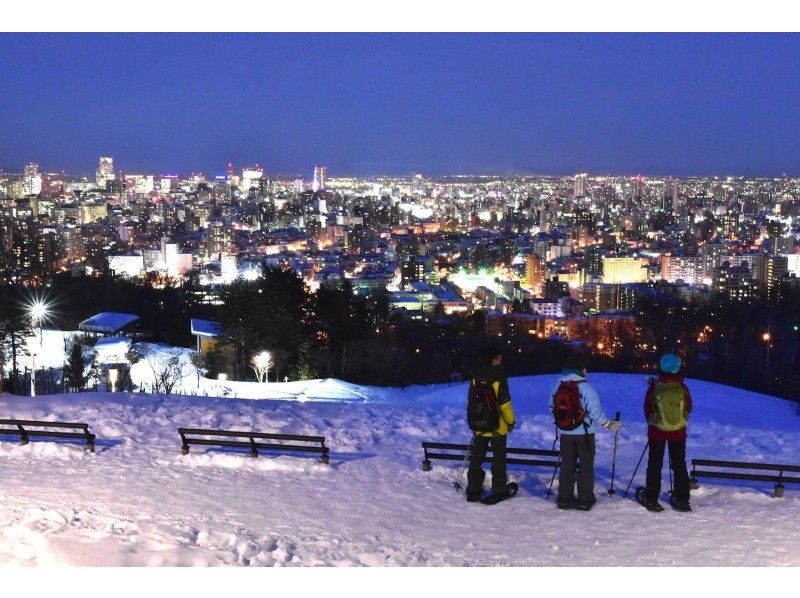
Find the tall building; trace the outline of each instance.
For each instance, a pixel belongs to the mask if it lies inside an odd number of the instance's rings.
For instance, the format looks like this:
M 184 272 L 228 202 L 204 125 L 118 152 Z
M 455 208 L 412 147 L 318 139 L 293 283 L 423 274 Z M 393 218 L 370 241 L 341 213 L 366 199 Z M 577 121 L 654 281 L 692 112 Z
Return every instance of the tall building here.
M 24 169 L 24 174 L 23 178 L 24 190 L 25 195 L 37 195 L 41 192 L 42 186 L 42 178 L 38 171 L 38 164 L 32 163 L 27 163 Z
M 116 177 L 114 170 L 113 157 L 100 157 L 98 167 L 96 171 L 96 182 L 98 187 L 104 189 L 107 187 L 107 182 L 114 181 Z
M 546 265 L 544 261 L 539 255 L 533 254 L 528 254 L 525 259 L 526 271 L 526 284 L 532 291 L 534 295 L 542 295 L 545 279 L 546 271 Z
M 764 276 L 763 283 L 766 288 L 767 298 L 770 302 L 778 298 L 778 285 L 780 280 L 788 274 L 788 258 L 785 256 L 767 256 L 765 259 Z
M 312 190 L 315 192 L 325 188 L 326 176 L 326 167 L 324 166 L 315 165 L 314 170 L 314 177 L 312 186 Z
M 587 176 L 586 172 L 581 174 L 577 174 L 574 179 L 574 195 L 577 199 L 577 197 L 585 197 L 587 188 Z
M 230 233 L 223 222 L 217 221 L 209 223 L 206 231 L 207 237 L 207 252 L 210 256 L 211 254 L 228 253 L 232 239 Z
M 682 281 L 691 285 L 698 284 L 703 282 L 702 267 L 702 258 L 690 256 L 676 256 L 664 255 L 661 259 L 661 279 L 671 283 Z

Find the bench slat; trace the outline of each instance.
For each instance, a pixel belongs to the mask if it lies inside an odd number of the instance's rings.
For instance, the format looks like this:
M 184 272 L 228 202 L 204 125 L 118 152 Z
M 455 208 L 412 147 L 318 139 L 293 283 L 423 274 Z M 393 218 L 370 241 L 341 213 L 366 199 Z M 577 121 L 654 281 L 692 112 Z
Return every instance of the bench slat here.
M 760 481 L 774 482 L 800 483 L 800 477 L 781 477 L 777 475 L 750 474 L 744 473 L 709 471 L 695 470 L 693 469 L 691 473 L 692 477 L 701 477 L 721 479 L 730 479 Z
M 692 466 L 721 467 L 726 467 L 740 469 L 768 470 L 783 471 L 800 472 L 800 465 L 776 464 L 754 463 L 699 459 L 691 459 Z
M 272 433 L 255 432 L 247 431 L 236 431 L 184 428 L 179 428 L 178 433 L 184 435 L 204 435 L 228 437 L 247 437 L 271 439 L 282 440 L 292 440 L 324 443 L 325 436 L 314 436 Z
M 518 448 L 510 447 L 506 449 L 506 454 L 515 454 L 556 457 L 560 455 L 559 451 L 543 449 Z M 448 449 L 464 453 L 469 449 L 469 445 L 463 444 L 457 444 L 433 442 L 422 442 L 423 449 Z M 491 454 L 491 448 L 487 451 Z
M 560 461 L 551 461 L 531 459 L 507 458 L 506 461 L 507 463 L 550 467 L 554 467 L 560 463 Z M 427 453 L 427 458 L 431 459 L 460 461 L 464 461 L 464 455 L 459 455 L 444 453 Z M 486 456 L 483 461 L 485 464 L 491 462 L 491 456 Z
M 245 448 L 270 449 L 277 449 L 316 452 L 326 452 L 326 447 L 303 445 L 280 444 L 262 443 L 253 443 L 241 441 L 215 440 L 193 439 L 187 442 L 194 445 L 218 446 L 241 447 Z
M 4 419 L 0 419 L 0 424 L 17 426 L 15 425 L 46 427 L 69 428 L 78 428 L 86 430 L 89 424 L 77 422 L 50 422 L 46 421 L 24 420 Z
M 4 429 L 0 428 L 0 434 L 34 437 L 56 437 L 69 438 L 90 439 L 94 439 L 96 435 L 89 433 L 68 432 L 48 431 L 30 430 L 26 429 L 24 432 L 20 430 Z

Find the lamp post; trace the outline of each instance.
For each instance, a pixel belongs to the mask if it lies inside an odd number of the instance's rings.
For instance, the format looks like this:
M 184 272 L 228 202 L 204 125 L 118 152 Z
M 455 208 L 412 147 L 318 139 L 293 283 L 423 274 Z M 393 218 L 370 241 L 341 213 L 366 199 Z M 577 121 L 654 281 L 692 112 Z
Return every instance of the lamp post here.
M 41 349 L 42 341 L 42 321 L 47 318 L 49 311 L 47 304 L 40 299 L 37 299 L 29 305 L 29 313 L 31 320 L 32 336 L 27 338 L 26 340 L 31 358 L 31 396 L 35 398 L 35 357 Z M 36 333 L 38 327 L 38 339 Z
M 39 346 L 38 339 L 35 334 L 26 338 L 27 347 L 31 360 L 31 397 L 35 397 L 35 373 L 36 369 L 35 358 L 38 352 Z

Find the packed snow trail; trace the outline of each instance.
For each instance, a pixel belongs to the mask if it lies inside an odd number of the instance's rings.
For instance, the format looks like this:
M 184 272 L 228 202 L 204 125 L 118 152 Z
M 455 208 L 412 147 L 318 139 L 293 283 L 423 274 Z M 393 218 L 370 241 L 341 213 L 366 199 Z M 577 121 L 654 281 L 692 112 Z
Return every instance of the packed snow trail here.
M 647 377 L 639 375 L 590 374 L 608 416 L 622 410 L 623 427 L 618 437 L 615 496 L 609 498 L 613 433 L 597 432 L 596 485 L 597 504 L 590 512 L 560 511 L 544 497 L 553 470 L 509 466 L 510 478 L 521 487 L 516 498 L 493 506 L 469 503 L 451 487 L 461 463 L 434 461 L 431 472 L 421 472 L 422 440 L 469 442 L 464 416 L 465 384 L 378 390 L 325 380 L 325 402 L 313 401 L 259 400 L 96 393 L 0 398 L 0 418 L 86 421 L 98 438 L 96 454 L 85 453 L 81 443 L 36 441 L 21 447 L 10 436 L 0 437 L 0 564 L 153 565 L 529 565 L 702 565 L 800 565 L 796 547 L 800 532 L 800 487 L 787 485 L 785 499 L 773 499 L 771 483 L 701 481 L 701 488 L 692 492 L 693 513 L 649 513 L 632 500 L 633 487 L 644 482 L 644 462 L 626 501 L 621 497 L 646 443 L 646 427 L 640 411 Z M 696 408 L 690 421 L 686 456 L 793 463 L 800 461 L 800 419 L 783 400 L 719 385 L 688 380 Z M 322 465 L 313 457 L 264 454 L 254 460 L 243 451 L 196 447 L 182 457 L 178 426 L 324 435 L 331 450 L 331 466 Z M 555 431 L 545 405 L 556 375 L 510 379 L 510 388 L 519 423 L 508 444 L 550 449 Z M 335 402 L 337 384 L 341 384 L 343 401 Z M 292 392 L 276 384 L 274 392 Z

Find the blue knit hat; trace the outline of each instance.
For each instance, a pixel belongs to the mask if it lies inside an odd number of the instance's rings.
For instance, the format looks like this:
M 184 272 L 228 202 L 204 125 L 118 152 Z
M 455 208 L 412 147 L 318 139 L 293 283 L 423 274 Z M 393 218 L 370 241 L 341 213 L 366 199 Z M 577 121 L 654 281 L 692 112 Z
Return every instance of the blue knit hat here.
M 667 353 L 661 357 L 660 364 L 660 370 L 665 373 L 674 374 L 679 371 L 681 366 L 681 362 L 680 358 L 676 355 L 672 353 Z

